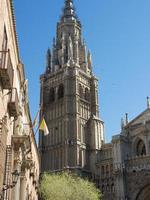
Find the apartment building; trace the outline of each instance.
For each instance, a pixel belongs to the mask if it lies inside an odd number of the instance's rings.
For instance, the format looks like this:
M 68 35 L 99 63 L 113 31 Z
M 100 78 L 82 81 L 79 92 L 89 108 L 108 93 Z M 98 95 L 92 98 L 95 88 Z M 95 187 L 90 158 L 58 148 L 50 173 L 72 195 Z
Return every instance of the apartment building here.
M 13 4 L 11 0 L 0 0 L 0 193 L 1 199 L 9 200 L 13 199 L 18 200 L 23 200 L 27 199 L 36 200 L 38 199 L 37 194 L 39 171 L 39 165 L 38 152 L 33 130 L 29 107 L 28 94 L 28 82 L 25 77 L 24 68 L 20 58 L 17 37 L 15 23 L 15 19 L 14 15 Z

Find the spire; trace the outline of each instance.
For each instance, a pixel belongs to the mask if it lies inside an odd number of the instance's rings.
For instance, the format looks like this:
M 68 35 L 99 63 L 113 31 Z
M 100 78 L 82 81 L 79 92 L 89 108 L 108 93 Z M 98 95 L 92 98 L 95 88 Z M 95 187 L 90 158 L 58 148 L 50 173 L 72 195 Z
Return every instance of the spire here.
M 125 126 L 125 123 L 123 118 L 121 118 L 121 130 L 123 130 Z
M 51 70 L 51 60 L 52 62 L 51 58 L 52 60 L 51 51 L 50 49 L 47 50 L 46 61 L 46 72 L 50 72 Z
M 78 21 L 76 13 L 75 14 L 75 9 L 73 4 L 73 0 L 65 0 L 65 5 L 63 10 L 63 14 L 61 18 L 61 21 L 66 22 L 74 21 Z
M 128 117 L 128 113 L 126 113 L 125 116 L 125 121 L 126 125 L 127 125 L 129 121 Z
M 88 62 L 88 68 L 91 69 L 92 67 L 92 57 L 90 51 L 88 50 L 87 60 Z

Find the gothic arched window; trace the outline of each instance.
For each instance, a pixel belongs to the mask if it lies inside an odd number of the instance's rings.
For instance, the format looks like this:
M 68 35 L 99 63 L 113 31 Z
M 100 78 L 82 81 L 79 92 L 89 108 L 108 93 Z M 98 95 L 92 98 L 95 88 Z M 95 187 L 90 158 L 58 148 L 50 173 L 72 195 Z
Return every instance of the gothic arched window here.
M 46 105 L 49 103 L 49 92 L 48 92 L 46 87 L 45 86 L 43 93 L 43 104 Z
M 84 93 L 85 100 L 89 101 L 89 92 L 88 88 L 85 88 L 85 95 Z
M 146 155 L 146 148 L 144 143 L 143 140 L 139 140 L 136 147 L 136 154 L 137 156 Z
M 50 102 L 54 102 L 55 100 L 55 89 L 54 88 L 50 88 Z
M 150 185 L 146 185 L 145 187 L 141 189 L 136 198 L 136 200 L 142 200 L 140 199 L 145 200 L 149 199 L 150 193 Z
M 110 166 L 106 165 L 106 174 L 108 177 L 109 173 L 109 167 Z
M 107 184 L 106 189 L 106 191 L 109 191 L 110 189 L 109 184 Z
M 102 185 L 102 193 L 106 192 L 105 191 L 105 187 L 106 186 Z
M 80 98 L 83 98 L 84 94 L 83 89 L 83 87 L 80 83 L 79 85 L 79 92 Z
M 63 84 L 60 84 L 58 88 L 58 99 L 60 99 L 64 97 L 64 88 Z
M 102 177 L 104 175 L 105 171 L 104 166 L 101 167 L 101 171 Z
M 114 192 L 115 191 L 113 182 L 111 185 L 111 192 Z
M 110 172 L 113 173 L 113 164 L 111 164 L 110 167 Z

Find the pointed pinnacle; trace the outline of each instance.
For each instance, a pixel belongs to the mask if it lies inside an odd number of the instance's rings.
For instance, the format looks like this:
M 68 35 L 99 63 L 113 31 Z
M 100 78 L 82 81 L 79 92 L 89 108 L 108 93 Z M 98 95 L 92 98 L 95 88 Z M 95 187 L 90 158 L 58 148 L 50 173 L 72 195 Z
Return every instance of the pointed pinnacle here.
M 150 108 L 150 98 L 148 96 L 147 99 L 147 108 Z

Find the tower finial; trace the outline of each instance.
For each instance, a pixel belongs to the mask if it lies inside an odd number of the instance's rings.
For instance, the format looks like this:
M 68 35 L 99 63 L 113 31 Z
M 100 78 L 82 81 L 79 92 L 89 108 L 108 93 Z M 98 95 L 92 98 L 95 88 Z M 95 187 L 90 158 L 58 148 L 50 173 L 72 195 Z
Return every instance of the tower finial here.
M 75 9 L 73 4 L 73 0 L 65 0 L 65 5 L 63 10 L 63 14 L 61 18 L 61 21 L 65 22 L 68 21 L 77 21 L 77 16 L 75 12 Z
M 147 99 L 147 108 L 150 109 L 150 98 L 148 96 Z

